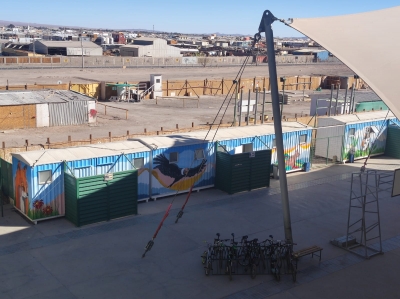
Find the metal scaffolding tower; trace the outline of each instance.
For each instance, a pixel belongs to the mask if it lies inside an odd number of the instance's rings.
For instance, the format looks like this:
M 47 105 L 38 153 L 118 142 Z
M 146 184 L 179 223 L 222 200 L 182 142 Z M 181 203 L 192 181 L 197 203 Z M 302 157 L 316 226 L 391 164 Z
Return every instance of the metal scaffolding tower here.
M 357 173 L 352 173 L 351 184 L 351 188 L 347 228 L 346 239 L 343 245 L 344 248 L 358 255 L 367 259 L 375 255 L 383 253 L 382 249 L 380 221 L 379 206 L 379 186 L 381 182 L 380 175 L 374 170 Z M 380 242 L 372 247 L 372 243 L 376 243 L 377 241 Z

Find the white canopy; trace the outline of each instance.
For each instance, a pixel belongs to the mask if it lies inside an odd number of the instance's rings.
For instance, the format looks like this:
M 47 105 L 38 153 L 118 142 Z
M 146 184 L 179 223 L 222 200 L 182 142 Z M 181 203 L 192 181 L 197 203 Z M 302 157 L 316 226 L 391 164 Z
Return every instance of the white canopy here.
M 332 17 L 304 19 L 291 19 L 287 24 L 315 41 L 330 52 L 350 68 L 372 88 L 375 92 L 387 105 L 398 119 L 400 119 L 400 57 L 399 53 L 400 43 L 400 6 L 391 8 L 364 13 Z

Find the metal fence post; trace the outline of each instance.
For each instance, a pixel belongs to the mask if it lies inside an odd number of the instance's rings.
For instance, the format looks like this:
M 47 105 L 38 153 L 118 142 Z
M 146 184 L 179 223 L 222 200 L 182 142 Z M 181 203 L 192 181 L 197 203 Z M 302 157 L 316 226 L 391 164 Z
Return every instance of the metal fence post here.
M 263 92 L 263 96 L 262 111 L 262 116 L 261 123 L 264 124 L 265 114 L 265 104 L 266 90 L 264 86 Z
M 331 84 L 331 94 L 329 103 L 329 107 L 328 116 L 331 116 L 331 110 L 332 104 L 333 94 L 334 84 Z
M 241 90 L 240 98 L 239 113 L 239 126 L 241 126 L 242 116 L 242 112 L 243 96 L 243 90 Z
M 329 150 L 330 143 L 330 139 L 328 136 L 327 140 L 328 138 L 327 145 L 327 150 L 326 161 L 326 165 L 328 165 Z
M 250 102 L 251 96 L 251 92 L 249 89 L 248 98 L 247 113 L 246 125 L 248 126 L 249 124 L 249 118 Z
M 258 88 L 256 91 L 255 109 L 254 112 L 254 124 L 257 124 L 257 114 L 258 98 Z

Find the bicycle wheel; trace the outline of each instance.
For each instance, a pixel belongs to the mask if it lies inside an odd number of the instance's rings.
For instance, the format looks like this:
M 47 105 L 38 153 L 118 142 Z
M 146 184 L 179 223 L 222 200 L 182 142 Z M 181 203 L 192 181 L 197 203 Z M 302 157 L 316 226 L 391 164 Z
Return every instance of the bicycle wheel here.
M 206 263 L 207 251 L 204 251 L 202 255 L 201 256 L 201 260 L 202 264 L 205 264 Z
M 275 266 L 274 271 L 274 276 L 276 280 L 276 281 L 280 281 L 280 270 L 278 266 Z
M 229 263 L 229 271 L 228 272 L 229 276 L 229 280 L 232 280 L 232 261 L 227 262 Z
M 249 258 L 247 254 L 242 254 L 238 256 L 238 261 L 241 266 L 248 266 L 249 264 Z
M 254 264 L 252 264 L 251 269 L 251 277 L 253 280 L 256 276 L 257 272 L 257 266 Z
M 210 273 L 210 272 L 212 269 L 211 261 L 208 261 L 207 265 L 205 267 L 205 274 L 207 277 Z

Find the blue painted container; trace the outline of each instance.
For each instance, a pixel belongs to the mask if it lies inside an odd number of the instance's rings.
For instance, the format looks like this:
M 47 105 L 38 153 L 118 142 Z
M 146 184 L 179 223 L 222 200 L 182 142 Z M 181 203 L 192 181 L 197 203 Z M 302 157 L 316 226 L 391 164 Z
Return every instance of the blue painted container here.
M 286 171 L 289 172 L 302 170 L 303 164 L 310 161 L 310 149 L 312 132 L 312 128 L 295 122 L 284 122 L 282 125 Z M 251 148 L 255 151 L 267 149 L 272 149 L 272 155 L 271 164 L 278 164 L 276 150 L 274 128 L 272 124 L 262 126 L 252 127 L 254 131 L 257 127 L 257 132 L 252 132 L 254 136 L 249 137 L 235 138 L 217 141 L 219 144 L 225 147 L 225 148 L 230 154 L 241 153 Z M 246 129 L 245 127 L 243 128 L 234 128 L 237 130 Z
M 12 154 L 13 183 L 16 194 L 14 203 L 15 207 L 30 219 L 36 221 L 52 217 L 64 216 L 65 212 L 64 172 L 68 172 L 77 178 L 80 178 L 119 172 L 127 170 L 138 169 L 138 173 L 142 173 L 149 164 L 150 157 L 148 148 L 136 141 L 125 141 L 113 143 L 99 144 L 61 149 L 52 149 L 41 151 L 35 151 Z M 149 176 L 143 176 L 139 181 L 138 192 L 138 200 L 147 200 L 149 196 L 148 184 Z
M 44 151 L 39 151 L 36 156 L 30 152 L 22 154 L 13 154 L 12 161 L 13 184 L 15 192 L 14 207 L 32 221 L 38 221 L 47 218 L 64 216 L 65 212 L 64 189 L 64 179 L 63 162 L 58 162 L 41 164 L 37 159 L 40 154 L 44 154 Z
M 139 179 L 144 175 L 150 174 L 151 178 L 149 187 L 150 193 L 150 197 L 155 199 L 159 197 L 166 196 L 188 191 L 192 185 L 195 190 L 212 187 L 214 185 L 215 171 L 215 165 L 214 144 L 204 140 L 205 133 L 202 140 L 201 132 L 195 132 L 182 135 L 173 135 L 142 138 L 143 141 L 153 147 L 151 154 L 151 161 L 145 173 L 140 174 Z
M 387 129 L 389 122 L 395 119 L 392 113 L 385 111 L 379 111 L 377 112 L 367 112 L 358 114 L 334 116 L 330 117 L 323 117 L 318 119 L 318 125 L 316 147 L 315 154 L 324 157 L 331 159 L 335 156 L 342 162 L 350 161 L 350 154 L 353 154 L 354 159 L 366 158 L 369 154 L 374 155 L 379 155 L 384 154 L 386 145 Z

